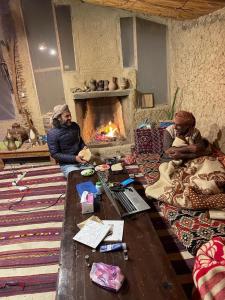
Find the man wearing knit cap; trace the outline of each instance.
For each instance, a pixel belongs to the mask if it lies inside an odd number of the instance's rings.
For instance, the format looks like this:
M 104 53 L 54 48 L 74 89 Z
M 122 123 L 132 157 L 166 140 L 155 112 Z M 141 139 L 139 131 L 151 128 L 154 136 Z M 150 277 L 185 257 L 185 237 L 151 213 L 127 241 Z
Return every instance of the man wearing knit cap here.
M 47 141 L 49 149 L 51 155 L 60 165 L 62 171 L 66 178 L 70 172 L 74 170 L 79 170 L 79 164 L 86 163 L 82 158 L 78 156 L 79 151 L 85 147 L 86 147 L 84 143 L 80 133 L 80 129 L 79 125 L 71 120 L 71 114 L 67 104 L 55 106 L 53 110 L 52 121 L 53 128 L 48 131 L 47 137 Z
M 204 155 L 208 155 L 210 152 L 207 146 L 207 141 L 201 137 L 199 130 L 195 126 L 196 120 L 192 113 L 185 111 L 180 111 L 175 114 L 174 120 L 174 124 L 166 128 L 164 132 L 164 151 L 167 157 L 171 159 L 189 159 L 198 157 Z M 184 141 L 184 145 L 180 147 L 173 146 L 173 143 L 176 137 L 177 137 Z

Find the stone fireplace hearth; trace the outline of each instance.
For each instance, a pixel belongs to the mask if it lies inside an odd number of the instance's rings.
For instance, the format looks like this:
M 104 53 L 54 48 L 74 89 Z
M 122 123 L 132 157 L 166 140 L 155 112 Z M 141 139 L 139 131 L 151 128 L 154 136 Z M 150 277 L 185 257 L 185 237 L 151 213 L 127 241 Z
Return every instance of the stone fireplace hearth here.
M 116 147 L 133 143 L 132 142 L 133 123 L 134 107 L 132 90 L 128 89 L 126 90 L 106 91 L 73 93 L 74 97 L 75 105 L 76 118 L 81 128 L 83 138 L 86 144 L 91 148 Z

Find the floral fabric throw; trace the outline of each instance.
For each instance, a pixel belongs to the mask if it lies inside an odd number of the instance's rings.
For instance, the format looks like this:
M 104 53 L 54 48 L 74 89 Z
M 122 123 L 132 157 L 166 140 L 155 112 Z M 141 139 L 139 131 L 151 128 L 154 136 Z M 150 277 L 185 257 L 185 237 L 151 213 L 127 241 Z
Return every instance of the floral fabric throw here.
M 225 300 L 225 238 L 216 237 L 201 246 L 197 253 L 196 259 L 193 272 L 193 277 L 195 285 L 197 288 L 199 295 L 202 300 L 211 300 L 209 299 L 218 300 Z
M 184 164 L 180 161 L 173 161 L 162 163 L 159 168 L 160 176 L 159 180 L 146 188 L 146 193 L 147 197 L 153 198 L 167 203 L 174 206 L 179 207 L 193 209 L 199 209 L 218 208 L 225 207 L 225 195 L 224 191 L 225 181 L 225 169 L 222 163 L 216 157 L 208 156 L 205 156 L 190 160 Z

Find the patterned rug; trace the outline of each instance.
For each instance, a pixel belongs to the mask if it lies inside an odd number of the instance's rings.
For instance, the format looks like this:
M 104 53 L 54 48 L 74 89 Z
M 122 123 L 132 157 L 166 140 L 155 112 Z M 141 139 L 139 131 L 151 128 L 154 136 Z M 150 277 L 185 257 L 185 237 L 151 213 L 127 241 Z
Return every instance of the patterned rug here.
M 0 297 L 10 300 L 33 300 L 45 300 L 54 299 L 56 287 L 59 257 L 59 252 L 63 214 L 63 197 L 59 198 L 61 194 L 65 192 L 66 182 L 62 175 L 58 166 L 40 165 L 37 166 L 27 165 L 25 166 L 7 166 L 4 171 L 0 172 L 0 226 Z M 151 216 L 152 222 L 164 247 L 170 261 L 177 275 L 177 279 L 182 285 L 189 299 L 191 298 L 193 283 L 191 274 L 194 262 L 193 256 L 187 252 L 185 248 L 178 240 L 167 223 L 164 219 L 157 202 L 151 203 Z M 130 175 L 135 177 L 136 181 L 145 186 L 147 182 L 140 169 L 137 165 L 133 165 L 126 167 Z M 16 175 L 27 170 L 27 174 L 19 184 L 30 187 L 27 191 L 19 191 L 17 187 L 12 186 L 12 182 L 16 177 Z M 154 175 L 149 175 L 148 179 L 150 182 L 154 180 Z M 151 169 L 154 163 L 150 161 L 148 167 Z M 23 197 L 22 201 L 15 205 L 11 205 L 17 202 Z M 43 210 L 43 209 L 51 205 L 53 206 Z
M 192 293 L 194 286 L 192 274 L 195 258 L 178 239 L 171 227 L 169 223 L 165 218 L 161 209 L 161 204 L 157 201 L 150 202 L 151 208 L 150 214 L 152 223 L 166 252 L 171 264 L 172 265 L 177 276 L 177 279 L 183 288 L 188 299 L 192 299 Z M 136 157 L 138 165 L 134 165 L 126 166 L 128 172 L 130 177 L 135 178 L 135 181 L 145 187 L 149 184 L 153 183 L 157 180 L 158 176 L 158 172 L 155 172 L 159 165 L 158 158 L 159 160 L 159 155 L 151 155 L 151 159 L 148 154 L 143 154 Z M 142 197 L 145 197 L 144 193 Z
M 59 248 L 60 244 L 63 215 L 63 204 L 64 198 L 62 195 L 65 191 L 66 182 L 58 166 L 41 165 L 33 166 L 30 163 L 23 166 L 6 166 L 4 170 L 0 172 L 0 280 L 0 297 L 7 299 L 36 299 L 34 300 L 54 299 L 56 287 L 59 257 Z M 26 186 L 30 189 L 21 192 L 16 186 L 12 186 L 12 182 L 17 175 L 26 171 L 27 173 L 23 180 L 18 184 Z

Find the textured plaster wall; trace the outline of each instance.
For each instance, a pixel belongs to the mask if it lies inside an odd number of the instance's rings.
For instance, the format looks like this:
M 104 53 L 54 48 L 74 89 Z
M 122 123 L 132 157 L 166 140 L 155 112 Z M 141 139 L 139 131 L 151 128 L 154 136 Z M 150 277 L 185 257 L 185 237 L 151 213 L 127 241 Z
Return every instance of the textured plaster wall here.
M 70 89 L 76 87 L 82 87 L 84 81 L 88 81 L 92 78 L 98 79 L 106 79 L 110 80 L 112 76 L 129 78 L 133 88 L 136 88 L 136 73 L 135 68 L 123 68 L 122 64 L 122 60 L 120 36 L 120 26 L 119 17 L 133 16 L 134 14 L 122 10 L 98 6 L 82 3 L 79 1 L 63 0 L 55 0 L 55 4 L 67 4 L 71 5 L 73 33 L 77 68 L 76 72 L 63 72 L 63 76 L 66 101 L 74 113 L 74 104 Z M 142 109 L 136 108 L 136 99 L 134 95 L 130 95 L 131 107 L 133 114 L 129 116 L 132 120 L 133 128 L 144 121 L 147 117 L 156 122 L 166 118 L 166 112 L 167 105 L 152 109 Z M 145 16 L 138 13 L 137 17 L 143 17 L 152 21 L 158 22 L 166 25 L 169 20 L 156 17 Z M 72 116 L 76 119 L 75 112 Z
M 178 96 L 177 109 L 184 109 L 193 111 L 197 119 L 197 127 L 201 130 L 203 135 L 213 142 L 217 141 L 221 148 L 225 151 L 225 131 L 224 126 L 225 110 L 224 91 L 225 87 L 224 70 L 225 60 L 224 56 L 225 50 L 225 8 L 210 15 L 191 21 L 182 22 L 140 15 L 136 16 L 147 18 L 153 21 L 168 25 L 168 71 L 170 99 L 173 98 L 177 85 L 180 89 Z M 74 120 L 76 120 L 75 107 L 71 91 L 72 88 L 83 86 L 84 81 L 88 81 L 92 78 L 99 80 L 104 79 L 110 80 L 112 76 L 129 78 L 134 89 L 136 85 L 136 73 L 135 68 L 123 68 L 121 51 L 119 17 L 131 16 L 135 14 L 121 10 L 87 4 L 77 0 L 54 0 L 54 4 L 67 4 L 71 6 L 72 27 L 75 50 L 76 70 L 62 73 L 66 102 L 70 107 Z M 42 134 L 43 130 L 43 123 L 33 77 L 28 48 L 22 21 L 20 17 L 19 0 L 14 0 L 12 5 L 18 16 L 17 27 L 18 42 L 20 60 L 23 68 L 23 75 L 24 89 L 27 100 L 27 105 L 31 113 L 35 125 Z M 130 117 L 134 128 L 146 118 L 156 122 L 161 119 L 165 119 L 168 106 L 164 105 L 150 109 L 142 109 L 136 108 L 135 93 L 130 96 L 130 107 L 134 113 Z
M 72 72 L 63 72 L 63 78 L 66 101 L 70 108 L 74 119 L 76 119 L 74 100 L 70 89 L 78 87 L 82 88 L 84 85 L 84 81 L 89 82 L 92 78 L 97 80 L 106 79 L 111 80 L 112 76 L 119 77 L 126 77 L 130 79 L 133 87 L 136 85 L 136 74 L 133 68 L 124 69 L 122 65 L 121 49 L 120 44 L 119 17 L 124 16 L 129 16 L 129 13 L 109 8 L 91 5 L 76 1 L 69 0 L 65 1 L 59 0 L 55 0 L 54 4 L 68 4 L 71 6 L 71 10 L 73 37 L 75 49 L 76 71 Z M 130 100 L 134 103 L 134 98 Z
M 66 4 L 71 6 L 71 11 L 73 35 L 76 63 L 77 68 L 75 72 L 63 72 L 63 78 L 66 101 L 70 108 L 74 118 L 76 121 L 75 107 L 73 98 L 71 92 L 71 88 L 78 87 L 83 87 L 84 81 L 88 81 L 93 78 L 98 80 L 103 79 L 111 80 L 112 76 L 129 78 L 132 88 L 136 89 L 136 72 L 135 68 L 123 68 L 122 61 L 120 34 L 120 17 L 132 16 L 135 14 L 121 10 L 111 8 L 92 5 L 83 3 L 79 1 L 65 0 L 55 0 L 54 4 Z M 149 109 L 140 109 L 136 108 L 136 98 L 134 92 L 129 97 L 130 104 L 127 108 L 126 114 L 126 118 L 129 118 L 132 125 L 128 130 L 127 134 L 133 137 L 133 129 L 139 124 L 143 122 L 149 116 L 151 120 L 156 121 L 160 119 L 165 119 L 165 106 L 159 108 Z M 155 17 L 148 17 L 150 20 L 166 24 L 168 20 Z M 148 18 L 142 15 L 137 16 Z
M 177 86 L 181 89 L 178 95 L 179 102 L 177 107 L 193 112 L 197 120 L 197 126 L 201 131 L 203 136 L 209 139 L 210 142 L 216 142 L 224 152 L 225 150 L 225 58 L 225 8 L 214 13 L 192 21 L 180 22 L 172 21 L 170 25 L 169 36 L 170 68 L 171 92 L 172 99 Z

